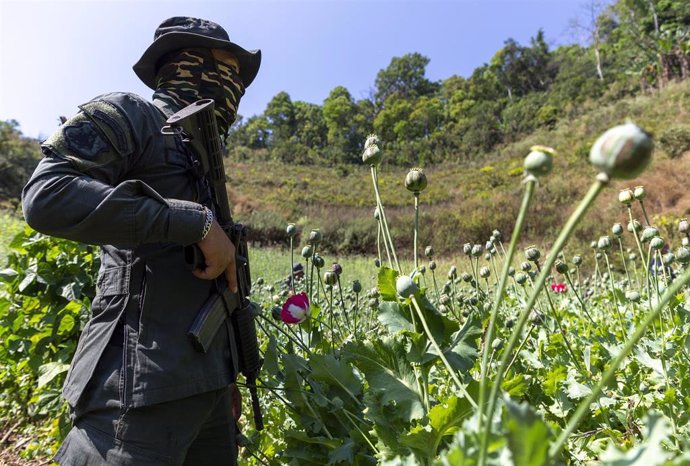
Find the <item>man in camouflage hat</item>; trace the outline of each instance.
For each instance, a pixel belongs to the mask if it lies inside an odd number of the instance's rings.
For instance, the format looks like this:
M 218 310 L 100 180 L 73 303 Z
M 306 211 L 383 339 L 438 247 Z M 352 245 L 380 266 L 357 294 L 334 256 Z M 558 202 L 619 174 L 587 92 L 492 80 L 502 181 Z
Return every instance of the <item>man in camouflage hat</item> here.
M 91 318 L 83 330 L 63 391 L 71 409 L 73 426 L 55 457 L 61 465 L 236 465 L 236 419 L 239 415 L 239 394 L 233 384 L 237 371 L 237 351 L 229 318 L 224 321 L 225 331 L 218 331 L 207 353 L 197 351 L 185 336 L 198 311 L 214 289 L 214 280 L 224 274 L 232 291 L 237 291 L 234 247 L 214 218 L 208 185 L 195 172 L 196 157 L 175 137 L 161 135 L 161 128 L 173 113 L 202 98 L 214 99 L 216 119 L 222 137 L 236 117 L 239 100 L 258 73 L 261 51 L 249 51 L 230 41 L 226 30 L 211 21 L 176 16 L 163 22 L 156 31 L 153 42 L 133 68 L 142 81 L 154 90 L 153 103 L 129 93 L 108 93 L 79 106 L 80 111 L 66 122 L 40 146 L 45 155 L 22 192 L 25 220 L 36 230 L 77 241 L 101 245 L 101 262 Z M 205 268 L 191 271 L 184 261 L 184 247 L 196 244 L 205 257 Z

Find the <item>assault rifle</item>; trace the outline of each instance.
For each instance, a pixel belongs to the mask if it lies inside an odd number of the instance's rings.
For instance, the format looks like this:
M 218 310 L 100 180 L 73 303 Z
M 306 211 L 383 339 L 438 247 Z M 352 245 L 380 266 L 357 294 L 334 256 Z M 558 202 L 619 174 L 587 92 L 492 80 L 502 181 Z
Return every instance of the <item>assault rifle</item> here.
M 256 381 L 262 363 L 259 354 L 254 317 L 259 307 L 248 299 L 251 289 L 251 281 L 246 238 L 246 227 L 233 221 L 230 210 L 225 185 L 225 174 L 222 156 L 222 146 L 214 113 L 214 100 L 204 99 L 187 106 L 168 118 L 161 132 L 180 136 L 197 157 L 197 170 L 208 187 L 213 201 L 216 219 L 236 248 L 236 261 L 238 293 L 232 293 L 223 277 L 216 278 L 216 292 L 212 294 L 201 308 L 188 332 L 189 337 L 197 350 L 206 353 L 217 332 L 223 325 L 226 319 L 230 317 L 239 355 L 239 370 L 245 377 L 247 386 L 251 394 L 255 425 L 258 431 L 264 427 L 257 394 Z M 204 257 L 197 245 L 185 247 L 185 261 L 194 268 L 203 268 L 205 264 Z

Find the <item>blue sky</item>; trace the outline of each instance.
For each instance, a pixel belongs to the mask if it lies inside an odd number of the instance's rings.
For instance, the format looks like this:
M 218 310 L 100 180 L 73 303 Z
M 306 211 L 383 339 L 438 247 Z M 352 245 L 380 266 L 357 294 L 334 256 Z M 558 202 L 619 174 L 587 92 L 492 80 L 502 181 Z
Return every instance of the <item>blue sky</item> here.
M 150 0 L 70 1 L 0 0 L 0 120 L 15 119 L 26 136 L 45 137 L 55 129 L 60 115 L 70 116 L 77 111 L 77 106 L 102 93 L 113 91 L 130 91 L 149 98 L 151 91 L 138 81 L 131 68 L 152 40 L 154 29 L 167 17 L 181 15 L 198 16 L 218 22 L 228 30 L 231 39 L 246 48 L 261 48 L 263 53 L 262 69 L 241 102 L 239 113 L 246 116 L 262 113 L 270 99 L 279 92 L 286 91 L 292 99 L 321 104 L 335 86 L 344 85 L 357 100 L 371 95 L 377 72 L 387 66 L 394 57 L 417 51 L 431 59 L 426 71 L 429 79 L 442 80 L 454 75 L 468 76 L 477 67 L 487 62 L 510 36 L 524 45 L 542 27 L 551 46 L 575 42 L 578 36 L 568 25 L 573 18 L 586 18 L 585 6 L 589 0 L 508 0 L 402 1 L 366 0 L 198 1 L 175 2 Z

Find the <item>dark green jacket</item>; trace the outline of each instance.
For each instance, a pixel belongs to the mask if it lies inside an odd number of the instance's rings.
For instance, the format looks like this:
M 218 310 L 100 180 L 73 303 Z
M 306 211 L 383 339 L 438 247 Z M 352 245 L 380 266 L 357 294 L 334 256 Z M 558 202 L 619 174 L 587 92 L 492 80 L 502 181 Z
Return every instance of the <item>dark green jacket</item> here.
M 204 221 L 203 204 L 207 198 L 191 167 L 193 158 L 176 137 L 162 135 L 159 130 L 173 111 L 160 102 L 151 103 L 133 94 L 115 93 L 101 96 L 80 107 L 80 111 L 41 145 L 45 156 L 23 191 L 24 214 L 29 225 L 41 232 L 81 242 L 101 245 L 101 267 L 99 272 L 97 294 L 92 304 L 92 316 L 82 333 L 63 392 L 70 405 L 77 406 L 86 391 L 91 403 L 114 396 L 99 392 L 108 386 L 122 405 L 135 407 L 177 399 L 226 386 L 234 380 L 236 358 L 230 330 L 218 332 L 208 354 L 197 352 L 185 335 L 198 311 L 212 291 L 213 283 L 193 276 L 183 257 L 183 247 L 201 240 Z

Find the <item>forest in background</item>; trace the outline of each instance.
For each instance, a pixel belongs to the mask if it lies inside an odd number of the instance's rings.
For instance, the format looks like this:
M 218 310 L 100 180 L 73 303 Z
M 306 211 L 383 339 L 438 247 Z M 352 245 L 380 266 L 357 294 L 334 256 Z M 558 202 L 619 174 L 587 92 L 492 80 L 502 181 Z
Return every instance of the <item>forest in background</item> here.
M 690 213 L 683 175 L 672 167 L 690 147 L 690 79 L 690 2 L 679 0 L 618 0 L 611 4 L 592 0 L 587 13 L 572 22 L 572 31 L 582 37 L 581 43 L 550 48 L 541 30 L 525 45 L 508 38 L 490 60 L 467 77 L 453 76 L 435 83 L 424 76 L 430 59 L 416 52 L 395 58 L 377 74 L 370 97 L 356 101 L 345 87 L 335 87 L 321 105 L 292 100 L 286 91 L 275 95 L 261 115 L 239 119 L 228 136 L 228 188 L 236 217 L 250 226 L 255 242 L 281 243 L 288 220 L 305 229 L 321 228 L 325 234 L 325 249 L 336 253 L 373 252 L 375 241 L 372 194 L 361 158 L 362 145 L 369 132 L 378 134 L 383 152 L 382 194 L 395 228 L 406 229 L 411 217 L 410 201 L 401 182 L 410 166 L 423 166 L 431 182 L 421 201 L 428 204 L 423 211 L 422 237 L 443 253 L 455 252 L 464 241 L 481 242 L 496 228 L 508 230 L 518 206 L 522 160 L 532 144 L 549 144 L 558 150 L 556 169 L 539 194 L 541 202 L 527 232 L 536 241 L 548 235 L 591 174 L 586 159 L 591 142 L 604 130 L 630 117 L 654 135 L 658 154 L 646 182 L 663 185 L 663 190 L 650 185 L 650 199 L 659 215 L 673 218 Z M 0 205 L 17 206 L 21 188 L 40 157 L 37 141 L 22 136 L 18 121 L 0 121 Z M 578 234 L 582 242 L 607 214 L 603 205 Z M 454 245 L 444 240 L 454 233 L 462 238 Z

